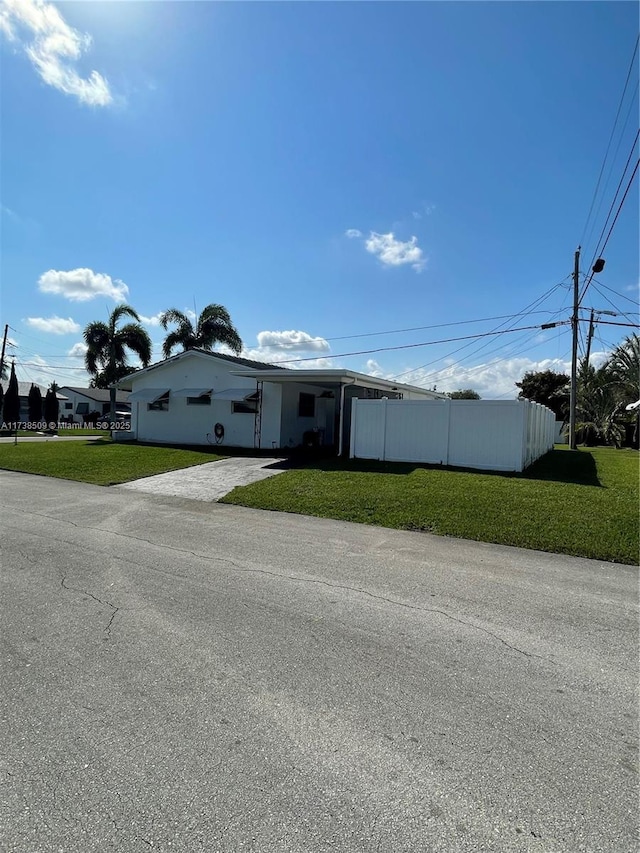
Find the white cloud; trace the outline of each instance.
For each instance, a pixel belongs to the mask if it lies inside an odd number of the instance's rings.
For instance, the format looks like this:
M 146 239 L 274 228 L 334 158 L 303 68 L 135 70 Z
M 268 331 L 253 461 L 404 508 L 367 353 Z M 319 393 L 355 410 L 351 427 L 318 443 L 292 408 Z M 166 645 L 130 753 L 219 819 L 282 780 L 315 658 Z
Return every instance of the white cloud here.
M 77 358 L 83 358 L 88 349 L 87 345 L 83 342 L 76 342 L 67 353 L 68 357 Z
M 42 332 L 61 335 L 74 333 L 80 331 L 80 325 L 71 318 L 66 319 L 55 316 L 50 318 L 46 318 L 30 317 L 26 319 L 27 325 Z
M 318 337 L 314 337 L 303 331 L 290 330 L 286 331 L 262 331 L 258 333 L 257 338 L 260 349 L 279 350 L 310 352 L 328 352 L 330 349 L 329 343 L 324 338 Z
M 410 264 L 415 271 L 420 272 L 425 267 L 426 261 L 422 250 L 417 244 L 417 237 L 413 236 L 407 241 L 402 241 L 395 238 L 393 231 L 383 235 L 373 231 L 365 242 L 365 246 L 368 252 L 375 255 L 382 263 L 388 266 L 398 266 Z
M 297 354 L 283 350 L 275 350 L 265 349 L 257 347 L 245 349 L 241 352 L 241 357 L 257 361 L 278 365 L 292 369 L 330 369 L 338 366 L 330 357 L 322 358 L 312 358 L 308 360 L 296 361 Z M 295 358 L 293 362 L 289 362 L 291 358 Z M 222 346 L 220 351 L 225 351 Z
M 61 295 L 72 301 L 87 301 L 100 296 L 105 296 L 117 302 L 124 300 L 129 291 L 125 283 L 102 273 L 96 273 L 85 267 L 67 271 L 49 270 L 42 275 L 37 283 L 41 292 Z
M 362 237 L 362 233 L 360 230 L 356 229 L 349 229 L 345 232 L 345 236 L 351 239 L 358 238 Z
M 93 106 L 107 106 L 113 102 L 113 97 L 107 80 L 95 70 L 90 72 L 89 77 L 82 77 L 75 68 L 76 63 L 91 46 L 91 36 L 76 30 L 67 24 L 56 6 L 44 0 L 2 0 L 0 11 L 0 29 L 9 40 L 22 48 L 45 83 L 66 94 L 76 97 L 81 103 Z
M 527 371 L 540 371 L 551 370 L 557 372 L 570 373 L 570 362 L 560 359 L 542 359 L 537 361 L 524 357 L 508 359 L 498 359 L 473 366 L 451 364 L 441 370 L 427 369 L 419 369 L 396 377 L 401 382 L 431 389 L 435 384 L 439 392 L 448 392 L 464 388 L 471 388 L 477 391 L 482 398 L 516 398 L 519 390 L 515 385 Z
M 160 318 L 164 312 L 159 312 L 157 314 L 147 317 L 139 314 L 141 322 L 151 326 L 158 327 L 160 326 Z
M 322 357 L 305 359 L 303 354 L 307 352 L 314 353 L 329 352 L 330 348 L 329 344 L 324 338 L 314 337 L 303 331 L 287 330 L 289 331 L 263 331 L 257 334 L 258 346 L 243 349 L 241 357 L 252 360 L 274 364 L 281 364 L 287 368 L 298 369 L 327 368 L 335 367 L 334 362 L 328 357 Z M 227 347 L 221 346 L 216 348 L 229 354 L 233 354 Z M 291 358 L 295 359 L 293 363 L 288 362 Z M 296 361 L 297 358 L 303 358 L 303 361 Z
M 384 377 L 384 372 L 382 368 L 378 362 L 374 359 L 371 358 L 366 361 L 365 368 L 366 373 L 372 376 L 379 377 Z

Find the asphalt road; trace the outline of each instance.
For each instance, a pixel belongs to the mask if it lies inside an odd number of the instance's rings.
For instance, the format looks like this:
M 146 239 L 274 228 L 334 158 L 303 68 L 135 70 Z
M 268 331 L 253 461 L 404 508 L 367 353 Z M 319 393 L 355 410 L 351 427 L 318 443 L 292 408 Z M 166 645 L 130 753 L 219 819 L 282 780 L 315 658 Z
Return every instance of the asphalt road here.
M 3 585 L 0 634 L 2 677 L 0 848 L 7 853 L 138 851 L 260 851 L 381 851 L 387 853 L 522 851 L 631 853 L 637 850 L 638 640 L 637 571 L 629 567 L 375 528 L 0 472 Z

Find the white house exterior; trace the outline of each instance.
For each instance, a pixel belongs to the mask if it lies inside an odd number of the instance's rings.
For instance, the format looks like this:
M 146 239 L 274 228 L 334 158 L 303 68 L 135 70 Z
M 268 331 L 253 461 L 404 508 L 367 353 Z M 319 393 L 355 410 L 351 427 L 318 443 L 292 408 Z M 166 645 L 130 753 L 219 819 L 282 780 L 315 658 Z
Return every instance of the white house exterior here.
M 101 389 L 81 387 L 64 386 L 59 389 L 60 393 L 64 395 L 66 399 L 60 403 L 60 417 L 64 416 L 66 420 L 72 419 L 73 423 L 83 423 L 87 415 L 96 411 L 101 415 L 108 414 L 110 409 L 110 389 Z M 130 407 L 128 400 L 130 392 L 118 390 L 116 394 L 116 404 L 117 416 L 129 415 Z
M 207 444 L 268 450 L 291 448 L 305 444 L 333 445 L 339 453 L 349 448 L 351 398 L 438 399 L 444 396 L 424 389 L 345 370 L 293 370 L 198 349 L 184 352 L 123 378 L 116 386 L 121 390 L 131 391 L 131 432 L 117 436 L 151 442 L 200 445 Z

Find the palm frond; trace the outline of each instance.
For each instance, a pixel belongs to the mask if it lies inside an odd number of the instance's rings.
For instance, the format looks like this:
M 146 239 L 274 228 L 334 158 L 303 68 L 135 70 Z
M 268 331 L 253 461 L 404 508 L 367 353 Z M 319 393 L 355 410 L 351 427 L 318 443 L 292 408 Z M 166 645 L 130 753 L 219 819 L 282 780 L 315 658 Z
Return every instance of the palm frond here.
M 118 323 L 123 317 L 129 317 L 139 323 L 140 321 L 140 317 L 132 306 L 123 303 L 116 306 L 109 316 L 109 326 L 112 331 L 115 331 Z
M 200 346 L 206 349 L 211 349 L 217 342 L 226 345 L 237 354 L 241 352 L 243 343 L 233 325 L 222 323 L 216 320 L 212 319 L 207 321 L 202 325 L 200 337 L 201 342 Z
M 185 350 L 184 342 L 185 338 L 180 329 L 172 331 L 168 334 L 163 343 L 163 358 L 170 358 L 172 351 L 175 347 L 182 346 Z
M 152 345 L 151 340 L 147 332 L 141 325 L 132 323 L 124 326 L 117 332 L 117 341 L 123 348 L 127 348 L 136 353 L 144 367 L 147 367 L 151 359 Z M 122 362 L 126 364 L 126 355 Z
M 166 331 L 169 324 L 175 324 L 182 327 L 187 325 L 192 326 L 191 322 L 185 313 L 174 308 L 171 308 L 163 313 L 160 318 L 160 324 Z

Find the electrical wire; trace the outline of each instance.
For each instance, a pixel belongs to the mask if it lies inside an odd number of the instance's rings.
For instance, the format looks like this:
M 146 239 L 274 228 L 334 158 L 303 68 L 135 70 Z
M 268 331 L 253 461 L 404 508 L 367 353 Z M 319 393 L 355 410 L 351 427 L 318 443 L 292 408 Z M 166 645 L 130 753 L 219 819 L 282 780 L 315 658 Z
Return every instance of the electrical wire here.
M 616 305 L 602 292 L 598 286 L 594 285 L 594 289 L 614 310 L 618 314 L 624 317 L 629 321 L 633 322 L 634 318 L 629 314 L 621 309 Z
M 455 368 L 463 377 L 468 377 L 476 372 L 488 369 L 502 364 L 509 359 L 512 359 L 526 351 L 530 352 L 547 343 L 546 341 L 540 341 L 537 345 L 529 346 L 527 338 L 526 346 L 517 349 L 502 356 L 472 367 L 463 367 L 453 364 L 446 367 L 438 371 L 434 371 L 419 378 L 421 382 L 439 382 L 446 381 L 450 372 Z M 558 334 L 558 339 L 570 333 L 570 329 L 564 329 Z M 461 379 L 461 381 L 466 381 L 466 379 Z
M 615 151 L 613 155 L 603 190 L 594 215 L 591 226 L 585 241 L 586 246 L 590 244 L 591 239 L 605 196 L 613 171 L 616 161 L 624 136 L 628 124 L 632 114 L 638 89 L 639 83 L 638 80 L 631 96 L 629 107 L 620 135 Z
M 334 358 L 342 358 L 361 355 L 367 355 L 375 353 L 417 348 L 463 340 L 476 339 L 503 334 L 541 328 L 540 326 L 536 325 L 503 330 L 480 333 L 475 335 L 463 336 L 439 340 L 394 346 L 377 348 L 368 350 L 357 351 L 346 353 L 333 354 L 325 356 L 314 356 L 296 359 L 281 360 L 278 364 L 295 363 L 300 363 L 309 361 L 324 360 Z M 567 323 L 570 321 L 562 321 Z
M 634 48 L 623 90 L 618 107 L 604 157 L 598 178 L 590 207 L 580 240 L 578 242 L 581 244 L 585 235 L 587 227 L 597 195 L 604 170 L 618 121 L 631 75 L 637 52 L 640 39 L 640 33 L 636 39 Z
M 512 316 L 513 321 L 520 317 L 530 315 L 537 306 L 541 304 L 558 289 L 562 287 L 567 279 L 572 276 L 568 275 L 560 282 L 559 282 L 535 300 L 527 305 L 523 310 Z M 428 366 L 451 356 L 469 347 L 473 346 L 473 342 L 464 345 L 453 351 L 425 364 L 398 374 L 391 378 L 396 380 L 402 377 L 423 369 Z M 473 357 L 483 350 L 486 345 L 481 345 L 467 355 L 467 357 Z M 502 327 L 507 324 L 503 323 L 489 331 L 495 332 L 502 328 Z
M 638 166 L 640 165 L 640 157 L 636 162 L 634 170 L 630 178 L 613 221 L 606 238 L 602 246 L 594 255 L 594 261 L 597 254 L 599 257 L 603 254 L 619 215 L 623 206 L 632 183 L 638 170 Z M 588 278 L 579 300 L 580 302 L 584 297 L 590 284 L 594 274 L 592 269 L 591 273 Z M 608 222 L 608 217 L 605 226 Z M 636 142 L 638 138 L 636 135 Z
M 593 254 L 589 267 L 592 267 L 596 258 L 601 256 L 604 250 L 606 243 L 600 248 L 600 242 L 609 222 L 614 207 L 628 168 L 631 161 L 632 156 L 640 135 L 640 129 L 638 129 L 630 150 L 613 199 L 610 206 L 608 214 L 596 244 L 596 248 Z M 628 187 L 625 192 L 625 196 L 628 191 Z M 633 179 L 633 174 L 630 181 L 630 183 Z

